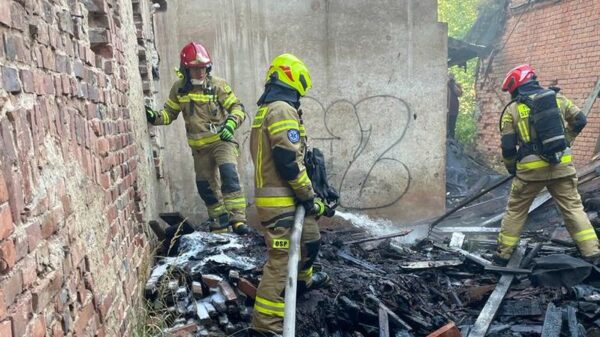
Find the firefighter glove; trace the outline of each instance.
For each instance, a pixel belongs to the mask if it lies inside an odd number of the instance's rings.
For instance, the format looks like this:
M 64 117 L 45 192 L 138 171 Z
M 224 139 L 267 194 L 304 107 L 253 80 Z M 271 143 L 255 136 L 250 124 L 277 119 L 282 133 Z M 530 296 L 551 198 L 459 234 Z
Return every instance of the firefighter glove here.
M 157 114 L 158 113 L 151 108 L 152 107 L 146 106 L 145 107 L 146 117 L 148 122 L 153 124 L 155 122 Z
M 235 128 L 236 130 L 237 124 L 233 119 L 229 118 L 228 118 L 222 128 L 219 134 L 220 138 L 225 141 L 229 141 L 233 139 Z
M 311 199 L 302 202 L 303 207 L 305 208 L 307 215 L 314 215 L 318 217 L 323 216 L 331 217 L 335 214 L 335 210 L 328 206 L 323 200 L 319 198 Z
M 508 172 L 511 176 L 516 176 L 516 163 L 511 163 L 513 164 L 507 164 L 505 165 Z

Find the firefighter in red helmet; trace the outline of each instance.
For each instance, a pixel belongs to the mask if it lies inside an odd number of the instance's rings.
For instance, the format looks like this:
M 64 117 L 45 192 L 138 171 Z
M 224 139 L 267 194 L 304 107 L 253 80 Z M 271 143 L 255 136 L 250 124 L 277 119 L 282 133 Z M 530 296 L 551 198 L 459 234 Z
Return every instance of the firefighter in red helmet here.
M 246 223 L 246 202 L 237 167 L 237 159 L 239 152 L 238 144 L 234 139 L 234 132 L 246 118 L 244 107 L 225 80 L 211 75 L 212 59 L 207 49 L 201 43 L 191 42 L 181 50 L 179 74 L 181 78 L 173 84 L 163 109 L 157 112 L 146 106 L 147 121 L 155 125 L 167 125 L 173 122 L 181 112 L 185 121 L 188 143 L 192 151 L 198 192 L 205 203 L 209 214 L 211 231 L 224 232 L 230 229 L 239 234 L 246 234 L 249 229 Z
M 597 263 L 600 256 L 599 242 L 596 233 L 584 211 L 577 189 L 577 181 L 576 170 L 572 163 L 571 144 L 587 123 L 586 117 L 572 101 L 558 93 L 558 88 L 547 89 L 540 86 L 534 70 L 530 65 L 524 64 L 514 68 L 507 73 L 502 85 L 502 90 L 511 94 L 512 100 L 505 108 L 502 114 L 500 123 L 502 156 L 507 170 L 514 176 L 508 202 L 498 238 L 498 245 L 494 259 L 497 264 L 505 265 L 516 247 L 531 204 L 539 192 L 545 187 L 553 197 L 564 218 L 566 227 L 578 248 L 583 258 L 593 263 Z

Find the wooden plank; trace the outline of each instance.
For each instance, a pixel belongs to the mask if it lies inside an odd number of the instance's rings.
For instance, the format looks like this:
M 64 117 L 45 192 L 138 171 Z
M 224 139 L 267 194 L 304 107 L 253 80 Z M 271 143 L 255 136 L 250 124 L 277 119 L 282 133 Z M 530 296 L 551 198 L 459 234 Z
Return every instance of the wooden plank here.
M 413 270 L 424 269 L 437 268 L 451 266 L 455 266 L 462 265 L 463 261 L 456 259 L 450 260 L 440 260 L 422 261 L 402 263 L 399 266 L 403 269 L 408 269 Z
M 389 331 L 389 327 L 388 316 L 387 312 L 383 307 L 379 306 L 379 335 L 381 337 L 388 337 L 390 336 Z
M 562 325 L 562 311 L 560 307 L 557 308 L 551 301 L 548 305 L 545 316 L 541 337 L 559 337 L 561 331 Z
M 484 267 L 492 264 L 491 262 L 475 254 L 469 252 L 465 250 L 459 248 L 449 247 L 441 244 L 435 243 L 434 242 L 434 246 L 444 250 L 451 251 L 459 253 L 463 255 L 468 259 L 474 262 L 483 266 Z
M 370 263 L 357 258 L 347 253 L 340 250 L 337 254 L 340 257 L 348 261 L 353 263 L 366 269 L 384 274 L 386 273 L 385 271 L 377 267 Z
M 493 265 L 489 265 L 484 267 L 485 270 L 488 271 L 505 273 L 518 274 L 531 274 L 532 270 L 530 269 L 514 268 L 497 266 Z
M 408 331 L 412 331 L 413 329 L 410 325 L 403 320 L 396 314 L 378 299 L 378 298 L 371 294 L 367 294 L 366 299 L 378 305 L 379 310 L 383 309 L 387 314 L 388 316 L 388 321 L 391 320 L 397 327 L 401 327 Z
M 596 99 L 600 93 L 600 78 L 599 78 L 596 83 L 595 87 L 587 98 L 581 111 L 582 112 L 587 116 L 591 110 Z
M 479 234 L 479 233 L 483 234 L 488 233 L 497 233 L 501 230 L 500 229 L 499 227 L 461 227 L 455 226 L 457 227 L 437 227 L 433 230 L 437 232 L 448 233 L 452 233 L 456 232 L 465 233 L 475 233 Z
M 514 274 L 503 274 L 500 278 L 495 289 L 493 291 L 477 319 L 473 327 L 469 333 L 468 337 L 484 337 L 496 315 L 499 308 L 510 287 L 515 276 Z M 524 256 L 526 245 L 525 243 L 521 243 L 517 248 L 509 261 L 508 266 L 512 268 L 519 267 Z
M 568 306 L 566 310 L 567 319 L 569 332 L 571 337 L 580 337 L 579 328 L 579 326 L 576 315 L 576 309 L 572 306 Z

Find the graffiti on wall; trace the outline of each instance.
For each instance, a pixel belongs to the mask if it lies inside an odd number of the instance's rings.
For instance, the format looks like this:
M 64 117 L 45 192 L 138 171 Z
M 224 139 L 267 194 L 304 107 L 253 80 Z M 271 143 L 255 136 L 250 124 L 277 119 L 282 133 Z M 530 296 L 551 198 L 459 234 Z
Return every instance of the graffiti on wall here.
M 355 103 L 343 99 L 335 101 L 326 107 L 317 99 L 310 97 L 305 98 L 302 105 L 303 117 L 309 138 L 309 145 L 322 149 L 327 159 L 328 173 L 331 182 L 341 194 L 341 206 L 350 209 L 366 210 L 386 207 L 394 204 L 404 196 L 410 187 L 411 179 L 410 170 L 394 150 L 399 147 L 409 126 L 411 113 L 409 104 L 400 98 L 388 95 L 378 95 L 362 99 Z

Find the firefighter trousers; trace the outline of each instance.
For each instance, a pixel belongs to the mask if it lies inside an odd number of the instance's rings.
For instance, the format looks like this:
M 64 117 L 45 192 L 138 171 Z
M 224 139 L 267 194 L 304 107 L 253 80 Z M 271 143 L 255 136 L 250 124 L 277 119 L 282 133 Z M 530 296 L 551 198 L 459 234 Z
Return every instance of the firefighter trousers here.
M 599 242 L 595 232 L 583 208 L 580 196 L 577 190 L 578 179 L 575 175 L 546 181 L 524 181 L 516 177 L 513 180 L 505 215 L 503 219 L 498 240 L 497 254 L 500 258 L 509 259 L 518 244 L 522 229 L 527 219 L 529 209 L 534 199 L 545 186 L 548 190 L 563 216 L 566 228 L 576 244 L 583 257 L 590 257 L 600 253 Z
M 205 145 L 199 148 L 192 148 L 197 188 L 200 195 L 206 205 L 209 217 L 217 219 L 224 214 L 228 214 L 230 223 L 242 222 L 246 222 L 246 201 L 242 187 L 240 183 L 240 177 L 237 167 L 237 158 L 239 154 L 237 143 L 222 141 L 218 141 L 213 143 Z
M 268 253 L 268 259 L 263 268 L 263 275 L 257 291 L 252 319 L 251 328 L 257 331 L 267 331 L 281 334 L 283 330 L 283 321 L 285 306 L 285 301 L 284 297 L 286 284 L 288 257 L 292 229 L 290 225 L 283 227 L 266 228 L 264 235 Z M 301 257 L 299 263 L 298 283 L 303 282 L 308 286 L 312 277 L 314 262 L 318 254 L 320 243 L 320 235 L 318 225 L 314 216 L 306 216 L 304 223 L 301 238 Z M 289 218 L 278 223 L 290 223 Z M 293 223 L 293 214 L 291 218 Z

